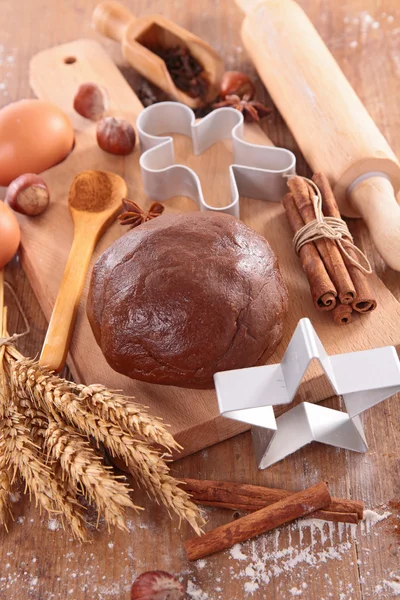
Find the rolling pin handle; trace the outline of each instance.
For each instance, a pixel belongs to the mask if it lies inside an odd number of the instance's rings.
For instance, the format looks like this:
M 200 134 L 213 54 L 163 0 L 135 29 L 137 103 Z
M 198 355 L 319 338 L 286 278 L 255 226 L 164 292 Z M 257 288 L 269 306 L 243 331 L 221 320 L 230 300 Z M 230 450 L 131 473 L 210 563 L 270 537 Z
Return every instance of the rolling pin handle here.
M 103 35 L 116 41 L 122 42 L 127 29 L 134 19 L 133 14 L 123 5 L 113 0 L 105 0 L 97 5 L 93 13 L 92 20 L 93 25 L 96 31 Z
M 377 250 L 387 264 L 395 270 L 400 271 L 400 207 L 397 202 L 393 187 L 389 179 L 384 175 L 371 173 L 370 178 L 364 178 L 357 182 L 348 191 L 350 204 L 366 222 L 371 236 Z

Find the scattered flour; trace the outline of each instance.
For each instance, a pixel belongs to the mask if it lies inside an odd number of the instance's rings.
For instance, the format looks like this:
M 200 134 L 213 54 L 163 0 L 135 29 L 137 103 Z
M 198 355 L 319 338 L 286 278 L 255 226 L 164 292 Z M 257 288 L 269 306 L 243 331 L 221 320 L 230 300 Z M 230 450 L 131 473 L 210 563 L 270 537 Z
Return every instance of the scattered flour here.
M 4 79 L 9 79 L 13 74 L 12 70 L 15 64 L 15 57 L 14 52 L 16 52 L 16 49 L 13 49 L 11 54 L 5 56 L 4 52 L 5 50 L 5 46 L 0 44 L 0 67 L 3 67 L 2 72 L 4 80 L 0 82 L 0 93 L 3 97 L 7 97 L 9 94 L 7 87 L 7 83 Z M 7 71 L 6 72 L 5 68 L 12 69 Z
M 190 580 L 189 579 L 187 585 L 187 589 L 186 591 L 188 596 L 193 600 L 207 600 L 209 599 L 209 595 L 205 592 L 204 592 Z
M 251 545 L 252 551 L 248 553 L 249 541 L 243 545 L 237 544 L 230 549 L 230 556 L 240 563 L 247 560 L 248 564 L 236 575 L 231 573 L 234 578 L 244 579 L 244 592 L 251 594 L 261 586 L 265 587 L 273 578 L 277 578 L 282 574 L 296 572 L 300 579 L 296 586 L 292 586 L 288 593 L 293 597 L 301 597 L 308 584 L 302 580 L 302 568 L 314 567 L 318 568 L 332 560 L 342 560 L 344 556 L 350 552 L 357 534 L 368 535 L 373 527 L 390 516 L 390 511 L 381 513 L 371 510 L 365 510 L 365 522 L 362 529 L 352 524 L 336 523 L 313 519 L 302 519 L 288 527 L 289 535 L 289 543 L 287 547 L 281 549 L 279 542 L 281 533 L 280 529 L 275 530 L 275 549 L 271 551 L 270 546 L 262 548 L 262 541 Z M 384 585 L 400 595 L 400 582 L 385 580 Z M 352 595 L 350 587 L 348 591 L 341 591 L 341 600 L 348 600 Z M 290 544 L 292 537 L 298 531 L 298 544 Z M 327 586 L 331 587 L 334 583 L 326 573 Z M 395 579 L 394 573 L 389 576 Z
M 61 526 L 60 522 L 55 519 L 50 519 L 48 522 L 48 529 L 51 531 L 55 531 L 59 530 Z
M 257 582 L 255 581 L 249 581 L 245 583 L 244 588 L 245 592 L 251 594 L 252 594 L 259 589 L 259 586 Z
M 230 550 L 230 554 L 233 559 L 241 561 L 243 560 L 247 560 L 248 557 L 241 551 L 241 545 L 239 544 L 235 544 Z
M 392 514 L 389 510 L 381 514 L 375 511 L 368 509 L 364 511 L 364 520 L 361 524 L 362 531 L 369 533 L 372 527 L 378 523 L 388 518 Z
M 390 515 L 387 511 L 365 511 L 368 524 L 363 532 L 359 527 L 308 519 L 302 520 L 258 538 L 235 546 L 225 553 L 225 560 L 229 558 L 228 566 L 223 566 L 211 589 L 207 586 L 207 591 L 202 590 L 202 582 L 207 580 L 207 567 L 211 561 L 201 559 L 180 573 L 179 579 L 187 584 L 187 597 L 191 600 L 226 600 L 225 583 L 235 579 L 239 585 L 239 598 L 258 598 L 272 581 L 280 579 L 280 589 L 285 591 L 285 600 L 308 600 L 309 594 L 307 583 L 311 569 L 319 569 L 331 561 L 343 561 L 348 565 L 353 558 L 352 552 L 356 537 L 369 535 L 372 544 L 375 538 L 373 528 Z M 62 577 L 55 577 L 59 581 L 69 581 L 70 585 L 62 597 L 59 593 L 43 591 L 40 600 L 63 600 L 79 596 L 89 590 L 97 600 L 111 600 L 128 596 L 132 582 L 138 574 L 136 570 L 134 545 L 119 549 L 111 540 L 104 545 L 113 549 L 113 558 L 124 565 L 118 582 L 110 580 L 102 571 L 93 549 L 89 545 L 83 554 L 79 553 L 79 569 L 77 565 L 77 551 L 68 551 L 64 557 L 64 571 Z M 7 562 L 0 576 L 0 587 L 12 591 L 14 586 L 23 589 L 28 596 L 37 594 L 40 578 L 41 561 L 35 552 L 24 563 L 12 564 Z M 380 581 L 373 582 L 368 599 L 381 600 L 400 596 L 400 578 L 388 569 Z M 354 590 L 338 581 L 335 600 L 354 600 Z M 323 570 L 325 595 L 320 596 L 326 600 L 334 600 L 329 594 L 334 582 Z M 61 528 L 60 520 L 53 519 L 47 523 L 50 530 L 55 531 Z M 135 522 L 135 529 L 139 532 L 139 523 Z M 169 571 L 167 565 L 159 566 Z M 58 535 L 66 535 L 61 530 Z
M 400 596 L 400 583 L 395 581 L 390 581 L 384 580 L 383 582 L 385 586 L 391 590 L 394 594 L 396 596 Z
M 384 586 L 393 593 L 394 596 L 400 596 L 400 575 L 397 574 L 393 572 L 392 572 L 388 575 L 393 579 L 391 580 L 384 580 L 383 583 Z M 380 586 L 381 588 L 382 590 L 382 586 Z

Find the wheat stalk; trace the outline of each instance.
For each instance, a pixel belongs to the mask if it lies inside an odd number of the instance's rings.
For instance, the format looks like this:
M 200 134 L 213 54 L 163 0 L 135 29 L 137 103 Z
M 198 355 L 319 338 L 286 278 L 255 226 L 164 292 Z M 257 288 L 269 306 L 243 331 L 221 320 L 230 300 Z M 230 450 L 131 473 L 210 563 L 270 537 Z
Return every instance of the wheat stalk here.
M 134 432 L 146 439 L 162 446 L 168 450 L 169 452 L 173 450 L 179 451 L 183 448 L 177 443 L 160 419 L 149 415 L 145 407 L 136 403 L 131 399 L 109 390 L 103 386 L 97 384 L 88 386 L 76 385 L 71 382 L 71 391 L 76 394 L 81 401 L 86 410 L 119 427 L 128 433 Z
M 190 500 L 190 496 L 183 490 L 179 488 L 178 481 L 169 474 L 169 469 L 164 459 L 156 449 L 143 440 L 137 439 L 117 425 L 85 409 L 78 395 L 73 392 L 74 386 L 56 376 L 46 368 L 39 366 L 36 361 L 20 360 L 13 364 L 12 369 L 13 383 L 17 389 L 28 390 L 37 407 L 42 408 L 55 414 L 61 414 L 66 421 L 83 433 L 94 438 L 98 442 L 103 443 L 111 452 L 115 456 L 122 458 L 131 472 L 146 489 L 150 493 L 178 515 L 180 519 L 187 520 L 198 533 L 203 522 L 199 508 Z
M 2 454 L 0 457 L 0 525 L 3 525 L 7 529 L 7 524 L 8 520 L 11 515 L 10 502 L 10 497 L 11 487 L 9 478 L 8 473 L 6 467 L 6 463 L 5 459 Z
M 124 515 L 126 508 L 139 509 L 130 499 L 128 487 L 118 480 L 106 466 L 102 464 L 101 459 L 87 441 L 71 427 L 61 422 L 51 419 L 45 436 L 45 445 L 50 457 L 60 462 L 64 477 L 68 477 L 78 492 L 83 489 L 89 500 L 97 505 L 100 514 L 103 514 L 108 525 L 114 525 L 127 531 Z
M 84 437 L 58 417 L 56 420 L 34 405 L 28 395 L 20 390 L 17 392 L 19 409 L 26 419 L 26 424 L 36 443 L 40 444 L 57 476 L 64 482 L 68 482 L 70 492 L 76 495 L 84 495 L 97 506 L 99 513 L 103 515 L 108 525 L 115 525 L 121 529 L 126 530 L 124 514 L 126 508 L 138 509 L 130 499 L 128 487 L 112 475 L 112 470 L 104 465 L 100 457 Z
M 29 430 L 23 423 L 24 417 L 18 413 L 14 404 L 11 401 L 4 411 L 4 415 L 0 425 L 0 455 L 4 456 L 4 460 L 14 469 L 13 478 L 19 471 L 25 482 L 26 488 L 31 496 L 35 496 L 36 504 L 40 504 L 48 513 L 58 513 L 65 517 L 69 523 L 75 536 L 83 542 L 87 537 L 82 515 L 81 509 L 76 501 L 60 483 L 56 478 L 50 476 L 51 472 L 49 466 L 45 464 L 41 458 L 39 450 L 31 438 Z

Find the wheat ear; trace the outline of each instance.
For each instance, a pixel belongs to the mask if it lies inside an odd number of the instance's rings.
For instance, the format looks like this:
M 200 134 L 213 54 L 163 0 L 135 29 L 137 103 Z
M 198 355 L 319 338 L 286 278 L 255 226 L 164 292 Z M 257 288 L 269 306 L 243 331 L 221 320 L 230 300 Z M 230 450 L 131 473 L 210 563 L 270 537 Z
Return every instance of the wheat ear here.
M 111 470 L 104 465 L 101 458 L 83 436 L 59 418 L 54 419 L 38 408 L 26 394 L 18 391 L 19 408 L 27 420 L 27 428 L 36 434 L 35 442 L 39 443 L 51 462 L 58 464 L 60 468 L 53 469 L 56 475 L 64 483 L 68 482 L 68 489 L 76 495 L 83 494 L 92 502 L 97 505 L 99 513 L 103 515 L 108 525 L 115 525 L 122 529 L 126 529 L 124 514 L 126 508 L 138 509 L 130 499 L 128 487 L 114 476 Z
M 58 481 L 51 476 L 51 470 L 43 461 L 40 456 L 39 450 L 30 437 L 29 431 L 23 423 L 24 418 L 17 411 L 12 403 L 4 410 L 4 417 L 0 425 L 1 432 L 0 443 L 0 454 L 4 455 L 6 462 L 13 470 L 14 478 L 18 471 L 23 478 L 30 495 L 35 497 L 37 503 L 50 513 L 60 513 L 69 523 L 75 536 L 82 541 L 86 540 L 87 536 L 79 506 L 75 499 L 62 487 Z
M 97 384 L 88 386 L 77 386 L 71 383 L 71 391 L 76 394 L 81 401 L 86 410 L 119 427 L 128 433 L 137 433 L 145 439 L 160 445 L 170 451 L 174 450 L 178 451 L 183 448 L 178 444 L 162 422 L 160 418 L 154 417 L 148 414 L 146 407 L 136 403 L 130 398 L 109 390 L 103 386 Z
M 15 386 L 24 389 L 29 389 L 38 407 L 43 407 L 47 410 L 60 413 L 71 424 L 87 435 L 104 444 L 111 452 L 115 456 L 122 458 L 139 482 L 154 496 L 177 514 L 181 520 L 187 520 L 199 534 L 203 521 L 200 510 L 190 499 L 189 495 L 178 486 L 178 481 L 169 475 L 169 469 L 165 461 L 159 453 L 148 445 L 145 441 L 136 439 L 118 426 L 84 409 L 79 398 L 73 393 L 68 383 L 34 361 L 19 361 L 13 364 L 13 379 Z
M 103 465 L 101 459 L 87 441 L 83 439 L 72 427 L 51 419 L 45 436 L 45 445 L 50 457 L 60 462 L 63 473 L 76 487 L 77 492 L 83 489 L 90 501 L 96 504 L 100 514 L 103 514 L 108 525 L 114 525 L 127 531 L 124 515 L 126 508 L 139 509 L 130 499 L 128 487 L 114 477 L 110 469 Z

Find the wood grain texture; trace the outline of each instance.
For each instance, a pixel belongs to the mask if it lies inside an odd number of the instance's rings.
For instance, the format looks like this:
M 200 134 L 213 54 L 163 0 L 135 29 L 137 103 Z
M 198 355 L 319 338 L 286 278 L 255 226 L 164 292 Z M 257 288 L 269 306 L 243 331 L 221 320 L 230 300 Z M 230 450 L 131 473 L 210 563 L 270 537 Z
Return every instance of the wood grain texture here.
M 51 207 L 38 219 L 20 218 L 22 234 L 21 253 L 25 270 L 47 318 L 57 296 L 62 274 L 61 266 L 66 264 L 72 241 L 72 228 L 67 201 L 69 182 L 83 168 L 114 170 L 126 179 L 130 197 L 142 205 L 151 202 L 144 194 L 139 167 L 139 149 L 127 157 L 109 156 L 97 147 L 94 131 L 96 126 L 77 115 L 72 108 L 72 100 L 78 85 L 86 81 L 97 81 L 110 91 L 110 114 L 124 117 L 134 124 L 142 106 L 102 48 L 91 40 L 81 40 L 43 51 L 32 59 L 30 69 L 31 86 L 39 97 L 53 101 L 67 112 L 74 126 L 76 147 L 69 157 L 59 165 L 42 174 L 52 194 Z M 300 318 L 306 316 L 311 319 L 328 352 L 332 354 L 400 343 L 400 328 L 385 328 L 381 322 L 400 322 L 400 305 L 375 275 L 371 278 L 379 309 L 367 317 L 355 319 L 353 324 L 345 329 L 336 327 L 330 315 L 315 312 L 306 278 L 292 249 L 291 236 L 282 204 L 241 198 L 241 218 L 249 225 L 268 239 L 276 253 L 289 291 L 290 305 L 289 316 L 285 324 L 283 340 L 269 362 L 280 361 Z M 189 454 L 247 429 L 247 425 L 220 417 L 214 392 L 153 385 L 131 380 L 116 373 L 109 367 L 95 341 L 86 316 L 86 304 L 89 281 L 88 277 L 78 311 L 68 364 L 76 380 L 85 383 L 102 383 L 112 389 L 120 389 L 149 406 L 150 410 L 171 425 L 173 433 L 184 448 L 183 454 Z M 187 137 L 175 135 L 176 161 L 194 168 L 201 181 L 205 196 L 211 205 L 222 206 L 230 202 L 229 166 L 232 162 L 231 141 L 219 142 L 200 155 L 193 155 L 191 142 Z M 306 381 L 297 394 L 296 402 L 307 399 L 320 400 L 333 394 L 319 368 L 315 367 L 306 375 Z M 123 233 L 117 221 L 106 232 L 95 251 L 94 259 Z M 167 212 L 194 210 L 194 202 L 184 198 L 175 198 L 165 203 Z M 246 126 L 246 137 L 255 143 L 270 141 L 259 127 Z M 53 235 L 58 223 L 63 223 L 58 236 Z M 281 414 L 289 407 L 280 407 Z
M 310 514 L 320 509 L 327 508 L 331 503 L 331 497 L 325 481 L 316 485 L 286 497 L 268 506 L 262 508 L 252 513 L 210 531 L 199 537 L 190 539 L 185 542 L 185 547 L 189 560 L 197 560 L 226 549 L 283 525 L 296 519 Z
M 160 507 L 152 505 L 140 493 L 135 496 L 146 504 L 147 512 L 129 523 L 130 533 L 108 532 L 102 523 L 92 545 L 76 546 L 68 532 L 58 530 L 25 499 L 13 505 L 15 518 L 8 535 L 0 531 L 0 599 L 9 600 L 128 600 L 130 583 L 141 571 L 158 568 L 181 574 L 186 585 L 189 579 L 212 600 L 288 600 L 301 592 L 300 600 L 395 600 L 396 579 L 399 575 L 398 556 L 399 536 L 396 530 L 399 513 L 387 503 L 399 495 L 400 417 L 399 400 L 396 396 L 364 414 L 364 425 L 371 450 L 361 455 L 313 444 L 264 472 L 257 472 L 249 433 L 244 434 L 175 463 L 174 470 L 178 476 L 228 480 L 298 490 L 326 479 L 334 496 L 364 499 L 367 507 L 382 512 L 391 509 L 392 515 L 369 530 L 359 528 L 354 540 L 347 529 L 325 527 L 323 540 L 315 525 L 313 537 L 309 526 L 299 531 L 294 525 L 282 528 L 279 534 L 266 534 L 255 544 L 245 544 L 241 551 L 248 557 L 236 562 L 228 551 L 207 560 L 206 564 L 188 565 L 182 542 L 191 535 L 186 527 L 179 532 Z M 306 11 L 395 152 L 400 155 L 400 9 L 397 0 L 301 0 L 300 4 Z M 93 37 L 102 42 L 131 84 L 137 83 L 137 78 L 123 61 L 116 43 L 102 40 L 90 30 L 90 19 L 96 0 L 72 0 L 68 4 L 41 0 L 0 0 L 1 21 L 0 74 L 0 104 L 32 96 L 27 76 L 29 60 L 38 51 L 82 37 Z M 180 0 L 126 0 L 130 10 L 139 15 L 161 13 L 201 36 L 226 57 L 227 68 L 243 69 L 254 77 L 254 70 L 241 46 L 239 32 L 242 16 L 231 0 L 200 0 L 195 3 L 185 3 Z M 18 256 L 7 268 L 6 275 L 21 299 L 31 325 L 31 334 L 20 341 L 19 348 L 32 357 L 40 351 L 46 328 L 46 322 L 24 274 Z M 353 220 L 349 224 L 356 241 L 368 255 L 375 270 L 396 298 L 400 298 L 400 275 L 388 268 L 374 250 L 363 222 Z M 274 112 L 268 123 L 269 133 L 275 143 L 292 149 L 297 154 L 299 173 L 308 174 L 304 160 L 278 113 Z M 210 509 L 208 529 L 226 523 L 234 514 Z M 10 307 L 10 331 L 22 331 L 23 323 L 7 292 L 6 299 Z M 244 572 L 249 565 L 260 573 L 260 586 L 251 594 L 244 586 L 254 578 Z M 269 101 L 258 79 L 257 97 Z

